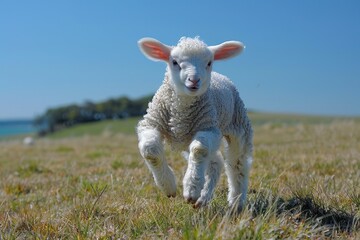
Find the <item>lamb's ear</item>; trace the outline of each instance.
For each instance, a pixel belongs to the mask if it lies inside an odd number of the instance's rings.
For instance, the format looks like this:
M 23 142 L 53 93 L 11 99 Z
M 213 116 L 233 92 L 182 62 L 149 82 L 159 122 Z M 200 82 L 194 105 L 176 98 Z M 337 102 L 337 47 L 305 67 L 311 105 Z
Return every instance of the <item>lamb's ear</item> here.
M 221 44 L 214 46 L 210 46 L 209 49 L 213 52 L 214 56 L 214 60 L 218 60 L 227 59 L 235 56 L 239 54 L 245 47 L 241 42 L 235 41 L 228 41 Z
M 138 41 L 138 43 L 139 47 L 143 54 L 150 59 L 156 61 L 160 60 L 168 62 L 171 50 L 171 47 L 168 46 L 162 43 L 155 39 L 149 38 L 143 38 Z

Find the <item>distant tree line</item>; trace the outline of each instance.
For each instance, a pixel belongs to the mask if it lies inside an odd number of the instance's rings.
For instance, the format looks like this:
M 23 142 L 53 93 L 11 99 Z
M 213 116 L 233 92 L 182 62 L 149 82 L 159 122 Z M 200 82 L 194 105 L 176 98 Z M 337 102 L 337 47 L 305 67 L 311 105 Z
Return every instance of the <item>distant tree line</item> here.
M 39 130 L 39 135 L 43 135 L 57 131 L 78 124 L 104 120 L 107 119 L 120 119 L 143 115 L 146 111 L 148 104 L 152 100 L 152 95 L 133 100 L 127 97 L 122 97 L 115 99 L 110 99 L 106 101 L 98 103 L 94 103 L 90 101 L 86 101 L 85 103 L 80 105 L 74 104 L 71 105 L 48 109 L 44 114 L 37 116 L 34 120 L 34 124 Z

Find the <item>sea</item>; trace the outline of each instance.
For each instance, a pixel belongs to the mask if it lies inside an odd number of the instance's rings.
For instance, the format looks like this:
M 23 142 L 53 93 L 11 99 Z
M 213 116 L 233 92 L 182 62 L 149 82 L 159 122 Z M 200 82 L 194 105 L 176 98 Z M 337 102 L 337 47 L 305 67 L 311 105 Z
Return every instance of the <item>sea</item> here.
M 0 138 L 11 136 L 28 134 L 35 133 L 36 129 L 33 125 L 33 124 L 32 120 L 0 120 Z

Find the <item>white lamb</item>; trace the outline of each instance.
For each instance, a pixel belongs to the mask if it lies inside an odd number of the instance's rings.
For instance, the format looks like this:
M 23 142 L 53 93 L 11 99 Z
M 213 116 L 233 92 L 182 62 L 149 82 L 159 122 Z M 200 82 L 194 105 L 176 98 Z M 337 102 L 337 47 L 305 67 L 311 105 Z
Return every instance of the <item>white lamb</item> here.
M 216 46 L 208 46 L 198 38 L 193 39 L 184 37 L 179 40 L 178 45 L 173 47 L 165 45 L 155 39 L 144 38 L 139 41 L 139 46 L 144 55 L 153 60 L 161 60 L 167 62 L 167 68 L 164 80 L 148 107 L 147 113 L 137 126 L 140 152 L 152 174 L 157 186 L 170 197 L 176 197 L 176 183 L 174 173 L 165 160 L 163 142 L 168 142 L 173 150 L 186 151 L 184 155 L 188 161 L 188 166 L 183 181 L 183 197 L 195 207 L 205 206 L 211 199 L 224 163 L 229 185 L 228 201 L 229 205 L 233 210 L 240 211 L 244 206 L 247 192 L 249 171 L 252 160 L 253 145 L 252 140 L 253 132 L 244 105 L 234 85 L 227 77 L 212 71 L 212 66 L 214 61 L 233 57 L 240 53 L 244 47 L 242 43 L 234 41 L 225 42 Z M 219 149 L 223 136 L 226 153 L 225 162 Z

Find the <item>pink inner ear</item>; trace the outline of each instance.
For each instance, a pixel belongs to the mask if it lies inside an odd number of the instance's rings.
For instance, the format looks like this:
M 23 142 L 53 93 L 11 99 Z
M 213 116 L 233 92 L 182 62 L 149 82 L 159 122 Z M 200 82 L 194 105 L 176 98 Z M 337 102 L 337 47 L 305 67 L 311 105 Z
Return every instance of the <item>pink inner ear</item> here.
M 239 46 L 235 45 L 228 45 L 230 46 L 225 46 L 220 48 L 220 49 L 216 51 L 214 55 L 214 59 L 217 60 L 224 59 L 230 57 L 235 54 L 239 51 Z
M 143 43 L 144 48 L 146 49 L 146 53 L 150 55 L 153 58 L 162 60 L 167 61 L 169 57 L 169 53 L 164 49 L 156 43 L 148 42 L 144 42 L 146 43 Z

